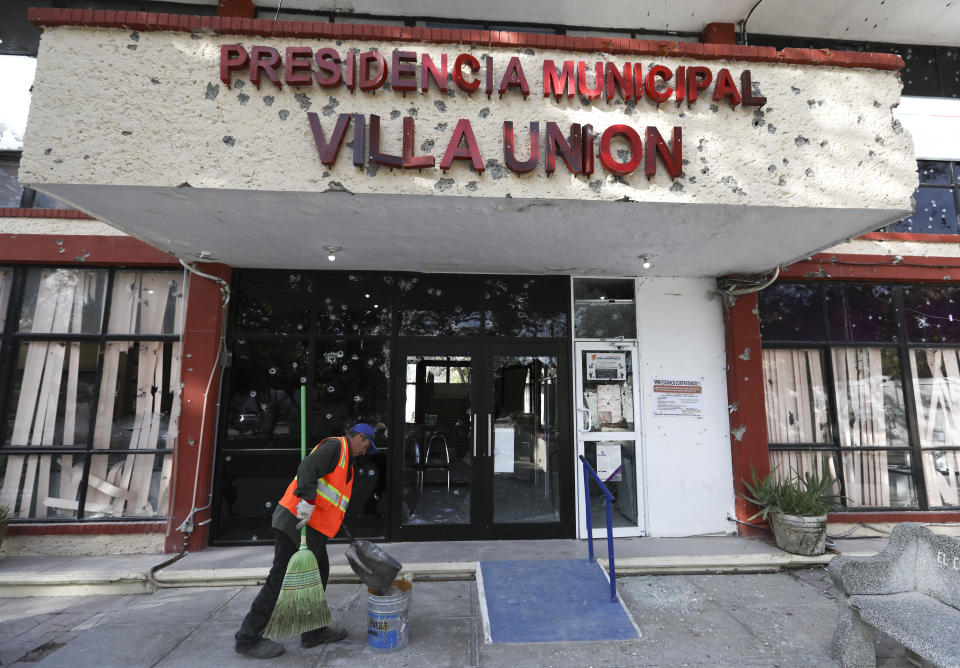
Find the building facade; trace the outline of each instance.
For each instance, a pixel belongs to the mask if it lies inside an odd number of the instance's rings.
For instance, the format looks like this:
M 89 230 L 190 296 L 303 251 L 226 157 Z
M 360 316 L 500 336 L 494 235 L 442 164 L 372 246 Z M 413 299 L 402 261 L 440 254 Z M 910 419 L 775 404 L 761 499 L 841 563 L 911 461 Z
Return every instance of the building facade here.
M 951 140 L 956 50 L 930 45 L 934 68 L 898 45 L 820 44 L 798 37 L 748 38 L 724 21 L 670 39 L 608 24 L 575 28 L 518 19 L 515 27 L 406 16 L 386 6 L 359 18 L 316 7 L 288 7 L 286 15 L 243 3 L 156 7 L 179 13 L 37 8 L 28 17 L 42 31 L 23 153 L 5 153 L 21 205 L 2 210 L 0 264 L 1 503 L 12 508 L 14 549 L 41 550 L 78 533 L 74 549 L 194 549 L 269 540 L 269 515 L 297 465 L 302 413 L 310 443 L 362 420 L 377 425 L 379 454 L 361 461 L 347 520 L 353 534 L 389 540 L 452 540 L 581 536 L 589 514 L 602 527 L 603 506 L 584 502 L 581 454 L 614 490 L 614 536 L 667 536 L 751 532 L 748 504 L 736 494 L 751 470 L 805 471 L 822 462 L 837 476 L 845 502 L 830 519 L 836 525 L 917 519 L 950 522 L 960 517 L 952 404 L 957 378 L 951 269 L 957 225 L 957 185 Z M 909 98 L 913 78 L 930 99 Z M 921 87 L 934 71 L 936 92 Z

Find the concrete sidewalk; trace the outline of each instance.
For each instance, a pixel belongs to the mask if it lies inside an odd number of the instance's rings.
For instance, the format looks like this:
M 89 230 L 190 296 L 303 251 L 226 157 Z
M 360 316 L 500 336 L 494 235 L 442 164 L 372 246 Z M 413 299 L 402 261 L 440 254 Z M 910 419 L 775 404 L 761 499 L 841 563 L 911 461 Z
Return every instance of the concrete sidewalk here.
M 330 584 L 328 594 L 336 624 L 348 629 L 349 638 L 335 645 L 302 650 L 296 638 L 285 640 L 286 654 L 267 663 L 248 659 L 233 652 L 233 636 L 257 591 L 257 587 L 230 586 L 163 589 L 148 595 L 10 598 L 0 600 L 0 665 L 61 667 L 94 666 L 101 668 L 244 666 L 536 666 L 831 666 L 829 647 L 839 608 L 823 566 L 781 573 L 627 576 L 618 579 L 618 592 L 644 635 L 630 641 L 487 644 L 484 639 L 478 593 L 475 581 L 414 582 L 411 601 L 411 638 L 407 648 L 384 654 L 375 652 L 367 645 L 366 590 L 359 584 Z M 882 635 L 877 641 L 882 668 L 907 668 L 903 649 Z
M 0 558 L 0 597 L 33 596 L 148 593 L 166 587 L 260 585 L 266 576 L 274 553 L 271 546 L 211 548 L 189 554 L 164 568 L 151 572 L 175 555 L 125 555 L 78 557 L 27 556 Z M 828 563 L 833 553 L 814 558 L 783 553 L 765 540 L 720 536 L 687 538 L 620 538 L 615 541 L 615 562 L 617 575 L 671 573 L 771 572 L 784 568 L 794 568 Z M 585 540 L 537 540 L 529 541 L 498 541 L 389 543 L 382 546 L 404 565 L 404 571 L 420 581 L 473 579 L 477 561 L 513 559 L 565 559 L 586 557 L 588 549 Z M 341 543 L 329 546 L 332 583 L 358 583 L 344 556 L 347 544 Z M 882 549 L 886 539 L 839 540 L 842 553 L 872 554 Z M 606 540 L 596 540 L 594 553 L 606 566 L 607 549 Z

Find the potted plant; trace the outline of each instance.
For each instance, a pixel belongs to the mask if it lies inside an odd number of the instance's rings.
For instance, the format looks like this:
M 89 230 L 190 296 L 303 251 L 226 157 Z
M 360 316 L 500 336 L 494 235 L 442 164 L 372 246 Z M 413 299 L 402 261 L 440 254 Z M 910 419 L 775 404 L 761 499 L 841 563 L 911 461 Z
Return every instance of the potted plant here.
M 834 493 L 837 482 L 826 469 L 795 473 L 789 476 L 779 476 L 775 468 L 766 476 L 759 478 L 751 466 L 752 482 L 743 481 L 748 493 L 740 495 L 761 509 L 749 519 L 761 516 L 769 521 L 777 547 L 791 553 L 809 556 L 824 554 L 828 511 L 837 504 L 838 497 Z

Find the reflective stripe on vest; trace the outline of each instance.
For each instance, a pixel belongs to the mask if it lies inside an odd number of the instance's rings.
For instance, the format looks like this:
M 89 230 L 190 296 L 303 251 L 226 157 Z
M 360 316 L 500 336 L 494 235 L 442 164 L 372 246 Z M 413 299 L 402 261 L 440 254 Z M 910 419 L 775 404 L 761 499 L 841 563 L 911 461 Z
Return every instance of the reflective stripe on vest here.
M 345 513 L 350 500 L 349 497 L 342 494 L 334 487 L 321 478 L 317 480 L 318 485 L 317 494 L 335 506 L 339 507 L 341 511 Z

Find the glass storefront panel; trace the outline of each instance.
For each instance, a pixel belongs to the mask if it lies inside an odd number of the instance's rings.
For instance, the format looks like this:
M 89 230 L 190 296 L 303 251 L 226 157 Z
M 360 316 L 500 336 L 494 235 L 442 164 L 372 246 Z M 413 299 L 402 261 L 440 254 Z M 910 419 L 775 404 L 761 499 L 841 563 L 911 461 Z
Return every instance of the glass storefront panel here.
M 960 450 L 934 450 L 922 452 L 922 463 L 927 490 L 928 503 L 930 507 L 955 507 L 960 506 Z
M 899 352 L 894 348 L 834 348 L 832 351 L 840 442 L 841 447 L 905 447 L 909 446 Z
M 583 397 L 584 405 L 579 413 L 579 419 L 586 422 L 577 426 L 581 431 L 592 432 L 634 431 L 633 398 L 633 353 L 629 351 L 583 351 L 580 363 L 583 382 Z
M 832 442 L 830 411 L 824 375 L 822 353 L 814 349 L 764 349 L 763 354 L 764 384 L 768 440 L 772 443 L 801 443 Z
M 584 455 L 614 497 L 612 504 L 612 523 L 614 528 L 625 527 L 637 527 L 640 520 L 638 513 L 638 489 L 635 441 L 589 441 L 584 443 Z M 595 482 L 591 479 L 590 500 L 591 506 L 589 510 L 594 531 L 603 530 L 606 525 L 605 496 Z M 598 449 L 602 451 L 606 464 L 598 461 Z M 615 462 L 619 456 L 619 467 Z
M 121 517 L 165 518 L 168 510 L 173 457 L 172 453 L 153 453 L 131 454 L 115 453 L 91 456 L 88 488 L 86 496 L 84 517 L 92 519 Z
M 913 480 L 912 457 L 908 451 L 871 451 L 870 450 L 842 450 L 846 502 L 848 507 L 916 507 L 918 502 Z
M 831 339 L 836 342 L 893 342 L 898 340 L 893 291 L 890 286 L 879 284 L 827 284 L 824 289 L 827 305 L 829 330 Z
M 823 305 L 819 286 L 813 284 L 777 283 L 758 293 L 758 306 L 760 321 L 761 335 L 764 341 L 820 341 L 825 339 L 825 329 L 823 325 Z
M 558 391 L 558 365 L 556 357 L 498 356 L 492 358 L 493 388 L 492 407 L 493 499 L 495 523 L 525 522 L 559 522 L 559 469 L 557 460 L 559 456 Z
M 75 519 L 78 515 L 78 493 L 82 475 L 84 455 L 46 454 L 17 454 L 5 456 L 0 455 L 0 505 L 8 509 L 14 519 Z
M 960 353 L 960 349 L 953 348 L 912 349 L 910 359 L 917 413 L 916 420 L 921 448 L 936 448 L 960 446 Z
M 50 333 L 99 334 L 105 305 L 108 274 L 105 270 L 47 269 L 31 269 L 27 273 L 19 326 L 19 332 L 43 334 Z

